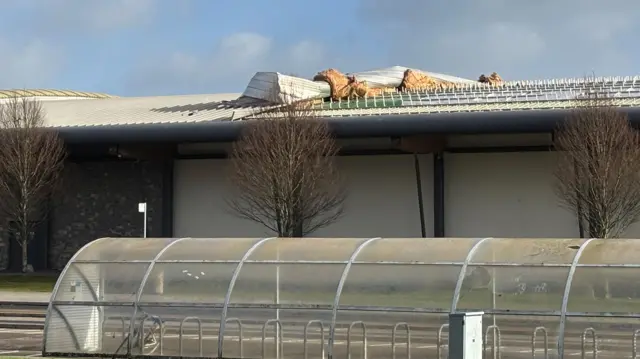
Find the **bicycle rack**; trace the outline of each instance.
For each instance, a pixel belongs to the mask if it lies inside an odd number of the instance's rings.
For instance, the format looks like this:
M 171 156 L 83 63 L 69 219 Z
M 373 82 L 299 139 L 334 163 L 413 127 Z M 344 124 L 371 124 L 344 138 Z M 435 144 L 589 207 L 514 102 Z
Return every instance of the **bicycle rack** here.
M 634 331 L 632 341 L 632 359 L 637 359 L 638 357 L 637 342 L 640 335 L 640 329 Z
M 321 351 L 321 358 L 324 359 L 325 357 L 325 328 L 324 323 L 320 320 L 311 320 L 305 325 L 304 332 L 304 337 L 303 341 L 304 341 L 303 347 L 304 353 L 304 359 L 308 359 L 308 331 L 311 325 L 318 324 L 320 328 L 321 334 L 321 341 L 320 345 Z
M 397 331 L 400 326 L 405 328 L 407 340 L 406 341 L 406 358 L 411 359 L 411 329 L 409 324 L 405 322 L 400 322 L 395 324 L 392 331 L 392 359 L 396 359 L 396 347 Z
M 533 332 L 532 337 L 532 359 L 535 359 L 536 353 L 536 345 L 538 331 L 543 333 L 544 355 L 544 359 L 548 359 L 549 358 L 548 349 L 548 332 L 546 328 L 542 326 L 540 327 L 536 327 Z
M 358 325 L 362 328 L 363 338 L 363 344 L 362 359 L 367 359 L 367 329 L 365 323 L 362 321 L 356 321 L 351 323 L 348 329 L 347 334 L 347 359 L 351 359 L 351 348 L 352 342 L 351 337 L 353 328 Z
M 241 320 L 238 318 L 226 318 L 225 322 L 226 324 L 231 323 L 236 323 L 238 327 L 238 342 L 239 340 L 238 346 L 239 354 L 240 358 L 243 358 L 244 334 L 243 324 Z
M 125 322 L 125 318 L 121 316 L 117 317 L 110 317 L 107 319 L 119 319 L 121 322 L 121 327 L 122 331 L 121 334 L 121 338 L 124 338 L 127 332 L 127 327 Z M 116 337 L 116 333 L 114 330 L 112 333 L 112 338 L 114 338 Z
M 492 357 L 495 359 L 501 359 L 501 333 L 499 327 L 496 325 L 490 325 L 486 328 L 485 335 L 483 345 L 483 357 L 486 357 L 488 339 L 489 337 L 489 332 L 492 331 L 492 337 L 493 341 L 492 348 Z
M 266 350 L 266 334 L 268 325 L 272 323 L 276 324 L 279 330 L 280 334 L 279 339 L 277 333 L 274 336 L 274 341 L 276 352 L 276 359 L 279 359 L 283 354 L 284 345 L 283 344 L 283 333 L 282 322 L 278 319 L 268 319 L 264 324 L 262 330 L 262 348 L 261 350 L 262 358 L 265 358 Z M 280 350 L 277 349 L 279 345 Z
M 198 328 L 199 355 L 201 358 L 203 355 L 203 334 L 202 321 L 198 317 L 192 316 L 190 317 L 186 317 L 181 321 L 179 329 L 179 355 L 183 358 L 183 346 L 184 324 L 188 321 L 193 320 L 197 322 Z
M 437 348 L 436 346 L 437 355 L 436 359 L 441 359 L 442 355 L 442 348 L 443 344 L 442 337 L 444 330 L 447 329 L 447 334 L 448 332 L 449 324 L 442 324 L 438 330 L 437 337 Z
M 163 355 L 163 351 L 164 333 L 165 328 L 164 323 L 160 317 L 154 315 L 150 316 L 146 314 L 142 319 L 140 326 L 140 332 L 139 345 L 142 353 L 144 349 L 144 342 L 145 324 L 147 321 L 147 319 L 156 319 L 160 323 L 159 344 L 160 355 Z
M 597 343 L 597 335 L 595 329 L 590 327 L 584 330 L 582 335 L 581 344 L 581 359 L 585 359 L 586 355 L 586 345 L 587 335 L 590 333 L 592 337 L 593 357 L 593 359 L 597 359 L 598 346 Z

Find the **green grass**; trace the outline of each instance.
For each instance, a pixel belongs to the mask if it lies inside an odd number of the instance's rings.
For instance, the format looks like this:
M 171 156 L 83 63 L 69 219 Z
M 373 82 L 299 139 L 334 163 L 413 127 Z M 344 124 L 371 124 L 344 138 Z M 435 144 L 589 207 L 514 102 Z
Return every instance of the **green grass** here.
M 0 277 L 0 291 L 25 292 L 50 292 L 52 291 L 57 279 L 57 275 L 22 274 L 2 274 Z

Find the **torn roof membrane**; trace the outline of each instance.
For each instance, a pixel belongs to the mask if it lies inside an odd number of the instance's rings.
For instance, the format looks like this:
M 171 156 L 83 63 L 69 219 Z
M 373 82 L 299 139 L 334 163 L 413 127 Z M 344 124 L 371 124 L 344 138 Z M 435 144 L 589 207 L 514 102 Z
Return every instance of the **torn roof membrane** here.
M 453 87 L 464 85 L 478 84 L 480 82 L 467 79 L 436 73 L 422 71 L 400 66 L 395 66 L 386 68 L 362 72 L 343 74 L 334 69 L 328 69 L 319 73 L 311 80 L 274 72 L 257 72 L 249 83 L 243 94 L 245 96 L 265 100 L 276 103 L 284 103 L 298 100 L 317 99 L 330 97 L 335 100 L 370 96 L 374 96 L 381 93 L 407 89 L 423 89 Z M 481 76 L 488 82 L 491 77 Z

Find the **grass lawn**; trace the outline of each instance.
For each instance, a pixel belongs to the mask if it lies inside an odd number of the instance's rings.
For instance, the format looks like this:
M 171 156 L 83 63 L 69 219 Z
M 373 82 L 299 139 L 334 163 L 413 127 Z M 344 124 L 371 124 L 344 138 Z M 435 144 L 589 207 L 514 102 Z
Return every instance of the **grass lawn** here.
M 57 275 L 53 274 L 0 274 L 0 291 L 27 292 L 50 292 L 52 291 L 57 279 Z

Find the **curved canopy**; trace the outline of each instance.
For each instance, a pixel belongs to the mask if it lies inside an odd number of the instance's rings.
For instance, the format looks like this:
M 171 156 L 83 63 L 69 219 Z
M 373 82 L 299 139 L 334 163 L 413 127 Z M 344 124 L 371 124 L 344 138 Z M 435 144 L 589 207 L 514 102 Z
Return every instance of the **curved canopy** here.
M 125 341 L 147 318 L 157 316 L 168 322 L 208 320 L 220 334 L 212 343 L 206 356 L 237 357 L 236 344 L 226 344 L 226 331 L 236 332 L 236 323 L 278 319 L 282 321 L 321 321 L 330 330 L 327 351 L 334 351 L 336 331 L 342 324 L 360 321 L 386 324 L 436 321 L 438 326 L 449 312 L 479 310 L 503 320 L 544 320 L 551 336 L 557 336 L 558 351 L 563 353 L 565 329 L 571 326 L 574 316 L 622 316 L 640 312 L 638 270 L 640 266 L 640 241 L 628 239 L 603 240 L 569 239 L 453 238 L 240 238 L 178 239 L 102 238 L 90 243 L 75 254 L 61 274 L 53 292 L 45 326 L 44 353 L 125 353 L 136 349 Z

